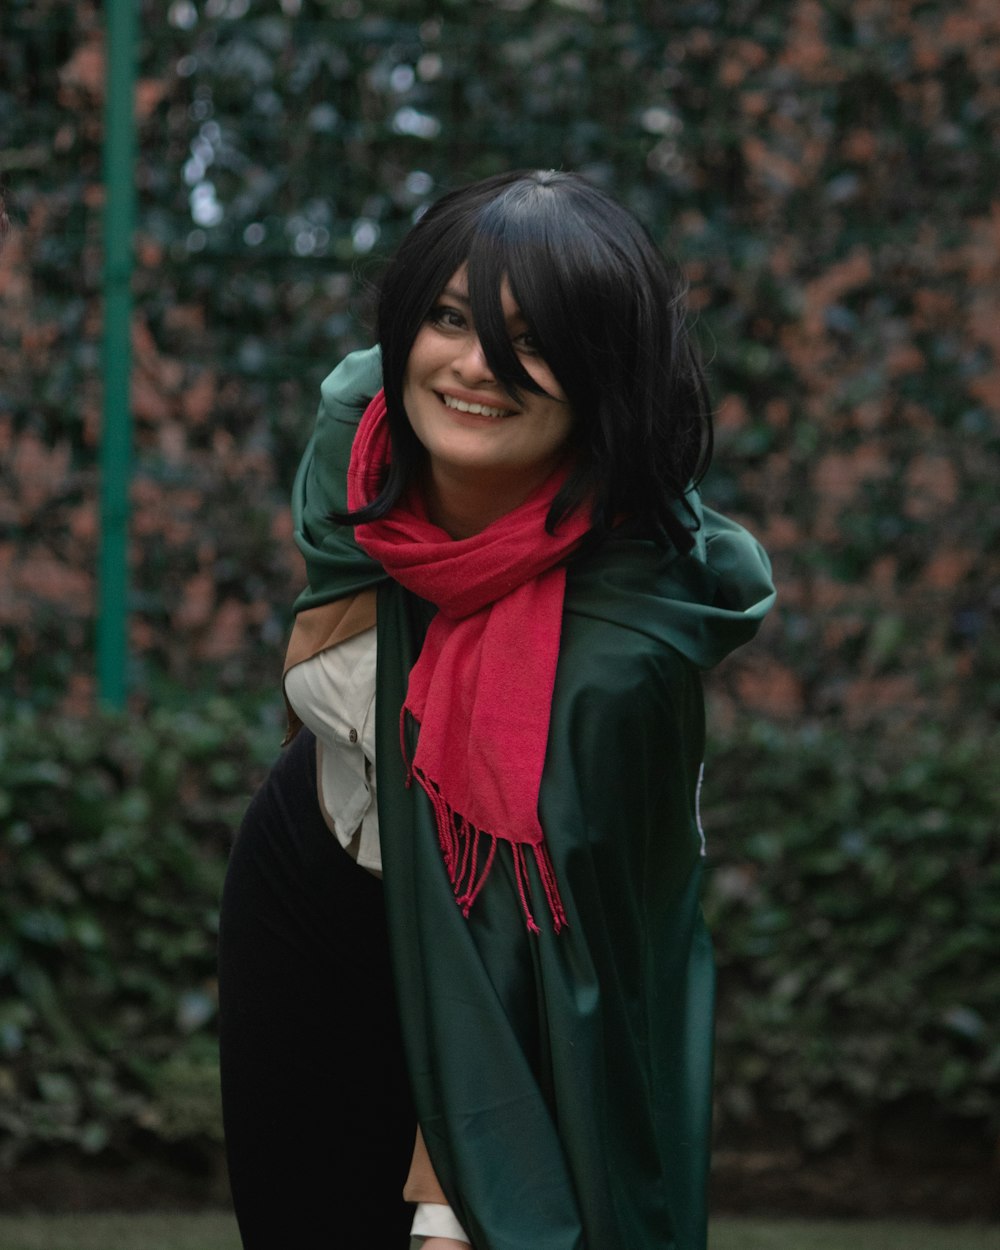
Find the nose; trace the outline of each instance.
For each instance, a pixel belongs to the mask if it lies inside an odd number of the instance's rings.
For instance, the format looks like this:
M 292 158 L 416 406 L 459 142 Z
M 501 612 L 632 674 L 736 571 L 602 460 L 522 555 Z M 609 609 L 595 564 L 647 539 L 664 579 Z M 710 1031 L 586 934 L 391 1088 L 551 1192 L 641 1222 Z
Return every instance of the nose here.
M 473 334 L 465 341 L 461 350 L 457 352 L 452 367 L 457 377 L 470 386 L 476 383 L 495 382 L 495 378 L 478 337 Z

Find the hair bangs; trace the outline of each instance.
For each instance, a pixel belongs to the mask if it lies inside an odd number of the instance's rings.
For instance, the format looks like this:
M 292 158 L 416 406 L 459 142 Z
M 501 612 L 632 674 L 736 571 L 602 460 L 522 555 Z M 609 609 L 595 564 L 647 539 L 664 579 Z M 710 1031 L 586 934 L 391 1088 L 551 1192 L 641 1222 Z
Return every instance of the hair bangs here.
M 518 298 L 517 284 L 506 239 L 500 235 L 479 229 L 473 235 L 465 262 L 472 317 L 486 359 L 499 382 L 515 401 L 521 403 L 521 390 L 544 395 L 544 390 L 525 368 L 512 342 L 502 304 L 502 289 L 505 279 L 509 283 L 512 294 L 533 336 L 541 336 L 537 323 Z
M 521 178 L 481 208 L 468 260 L 473 315 L 489 362 L 506 386 L 512 382 L 536 393 L 540 390 L 526 374 L 504 326 L 499 294 L 504 278 L 543 358 L 576 407 L 581 407 L 592 394 L 592 365 L 607 343 L 594 324 L 595 297 L 601 287 L 614 287 L 618 272 L 605 257 L 595 256 L 593 232 L 587 217 L 587 206 L 577 202 L 578 187 L 573 177 L 550 171 Z

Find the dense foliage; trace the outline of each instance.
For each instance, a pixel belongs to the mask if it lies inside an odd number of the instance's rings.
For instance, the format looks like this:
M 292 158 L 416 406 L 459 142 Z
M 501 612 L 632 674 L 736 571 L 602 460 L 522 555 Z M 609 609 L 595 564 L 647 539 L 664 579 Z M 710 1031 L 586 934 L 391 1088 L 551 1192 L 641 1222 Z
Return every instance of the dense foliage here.
M 842 1142 L 908 1099 L 983 1127 L 1000 1094 L 1000 1038 L 996 1031 L 998 909 L 996 720 L 1000 705 L 1000 201 L 1000 7 L 992 0 L 380 0 L 142 0 L 133 393 L 135 452 L 131 528 L 133 698 L 126 721 L 92 712 L 100 381 L 103 40 L 100 6 L 63 0 L 5 0 L 0 13 L 0 170 L 15 228 L 0 261 L 0 665 L 8 695 L 0 708 L 0 1133 L 6 1160 L 48 1141 L 100 1152 L 135 1131 L 215 1135 L 213 925 L 224 851 L 257 766 L 276 747 L 278 727 L 236 714 L 262 695 L 271 714 L 290 604 L 302 580 L 285 501 L 325 372 L 349 349 L 368 342 L 371 293 L 382 259 L 423 206 L 449 186 L 514 165 L 581 169 L 632 206 L 684 266 L 718 405 L 718 452 L 705 489 L 710 502 L 748 521 L 773 554 L 781 601 L 759 642 L 714 679 L 713 866 L 709 897 L 721 964 L 720 1119 L 724 1132 L 780 1112 L 802 1150 Z
M 718 1126 L 723 1139 L 782 1115 L 798 1154 L 866 1138 L 877 1118 L 911 1102 L 970 1127 L 981 1148 L 1000 1127 L 1000 1028 L 994 1007 L 1000 993 L 1000 839 L 993 813 L 1000 763 L 984 742 L 971 737 L 951 743 L 932 730 L 915 736 L 906 751 L 847 756 L 832 735 L 778 730 L 757 725 L 715 744 L 705 796 L 711 858 L 707 902 L 719 960 Z M 214 956 L 218 893 L 230 836 L 251 785 L 274 749 L 275 726 L 247 720 L 233 705 L 215 699 L 191 712 L 158 713 L 143 725 L 108 716 L 82 724 L 22 710 L 0 728 L 0 1090 L 0 1162 L 9 1163 L 40 1144 L 73 1143 L 84 1151 L 123 1150 L 139 1129 L 163 1139 L 219 1137 Z
M 167 1140 L 198 1134 L 220 1136 L 216 1046 L 215 939 L 219 891 L 229 843 L 261 760 L 273 752 L 274 732 L 248 725 L 231 705 L 209 700 L 193 712 L 155 713 L 146 724 L 106 717 L 80 722 L 8 709 L 0 733 L 0 1114 L 0 1166 L 43 1144 L 71 1143 L 88 1153 L 124 1143 L 137 1128 Z
M 821 1149 L 852 1133 L 869 1131 L 888 1109 L 907 1103 L 933 1114 L 996 1121 L 1000 1098 L 1000 1032 L 995 1007 L 1000 991 L 1000 833 L 996 814 L 1000 761 L 993 746 L 972 735 L 952 740 L 927 727 L 896 746 L 866 736 L 849 755 L 835 733 L 780 731 L 758 722 L 717 745 L 711 778 L 711 823 L 719 829 L 707 906 L 718 954 L 721 1004 L 719 1039 L 723 1120 L 751 1120 L 765 1110 L 788 1112 L 807 1147 Z
M 234 689 L 270 684 L 300 569 L 290 545 L 285 495 L 315 407 L 318 381 L 347 349 L 367 341 L 364 315 L 381 259 L 424 204 L 450 185 L 515 164 L 577 167 L 628 201 L 685 265 L 718 400 L 719 454 L 706 488 L 712 501 L 749 519 L 774 555 L 782 601 L 761 645 L 726 680 L 737 702 L 773 716 L 842 716 L 855 725 L 903 717 L 996 715 L 1000 697 L 997 631 L 1000 258 L 995 178 L 1000 112 L 1000 9 L 990 0 L 752 0 L 635 4 L 580 0 L 505 0 L 431 4 L 408 0 L 144 0 L 137 109 L 140 123 L 134 405 L 137 470 L 133 486 L 133 675 L 139 692 L 163 672 L 174 682 Z M 6 300 L 0 335 L 0 513 L 12 529 L 2 548 L 0 617 L 15 689 L 36 699 L 87 696 L 94 603 L 95 449 L 99 431 L 100 240 L 103 37 L 97 10 L 56 0 L 9 0 L 0 19 L 0 134 L 15 232 L 0 269 Z

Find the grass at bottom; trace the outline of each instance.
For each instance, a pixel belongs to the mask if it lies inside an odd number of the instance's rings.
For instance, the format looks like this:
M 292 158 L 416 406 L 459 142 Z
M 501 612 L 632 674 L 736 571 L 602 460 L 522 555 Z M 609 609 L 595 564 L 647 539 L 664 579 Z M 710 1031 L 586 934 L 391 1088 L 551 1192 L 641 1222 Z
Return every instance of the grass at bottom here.
M 226 1212 L 203 1213 L 44 1215 L 0 1216 L 0 1245 L 5 1250 L 239 1250 L 239 1240 L 233 1216 Z M 1000 1250 L 1000 1226 L 976 1224 L 939 1225 L 890 1221 L 771 1220 L 722 1218 L 713 1221 L 709 1250 Z
M 1000 1225 L 974 1224 L 936 1224 L 881 1220 L 815 1220 L 719 1218 L 711 1222 L 709 1250 L 1000 1250 Z
M 235 1221 L 230 1212 L 196 1213 L 119 1213 L 0 1216 L 0 1246 L 5 1250 L 240 1250 L 240 1241 Z

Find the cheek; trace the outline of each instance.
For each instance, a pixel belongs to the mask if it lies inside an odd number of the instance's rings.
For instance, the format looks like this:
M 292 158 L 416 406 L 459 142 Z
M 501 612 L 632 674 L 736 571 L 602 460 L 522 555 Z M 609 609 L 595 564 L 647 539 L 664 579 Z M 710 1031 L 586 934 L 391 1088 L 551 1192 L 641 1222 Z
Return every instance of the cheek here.
M 414 340 L 409 352 L 403 376 L 403 386 L 404 390 L 419 379 L 420 375 L 427 370 L 433 340 L 429 338 L 427 325 L 423 325 Z
M 424 340 L 426 328 L 420 331 L 408 355 L 402 379 L 402 396 L 404 405 L 408 405 L 411 399 L 415 402 L 420 391 L 421 383 L 426 377 L 430 368 L 427 346 Z
M 536 360 L 534 363 L 527 362 L 526 367 L 529 374 L 543 389 L 548 395 L 564 403 L 568 397 L 549 367 Z
M 528 366 L 528 372 L 532 377 L 544 390 L 550 398 L 542 397 L 547 407 L 544 419 L 554 445 L 560 446 L 570 440 L 575 424 L 575 420 L 565 392 L 549 368 L 535 364 L 535 367 Z
M 554 417 L 554 425 L 560 431 L 560 442 L 571 442 L 578 429 L 574 413 L 567 403 L 563 403 L 556 406 Z

